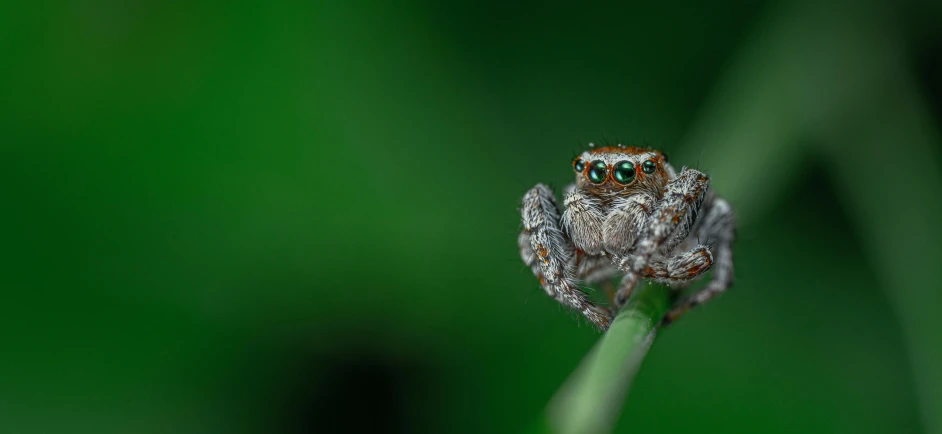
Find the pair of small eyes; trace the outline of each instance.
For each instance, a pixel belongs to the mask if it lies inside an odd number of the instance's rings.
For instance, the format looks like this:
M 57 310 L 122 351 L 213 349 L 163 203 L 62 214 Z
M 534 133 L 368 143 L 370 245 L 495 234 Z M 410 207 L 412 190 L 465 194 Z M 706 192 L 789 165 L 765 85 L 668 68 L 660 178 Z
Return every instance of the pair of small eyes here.
M 613 166 L 612 175 L 613 179 L 618 183 L 624 185 L 629 184 L 635 179 L 635 165 L 629 161 L 620 161 Z M 589 163 L 587 177 L 593 184 L 601 184 L 607 179 L 608 167 L 602 160 L 596 160 Z M 646 174 L 651 174 L 655 172 L 656 168 L 656 164 L 651 160 L 646 160 L 641 165 L 642 171 Z M 586 168 L 586 163 L 582 160 L 577 158 L 574 162 L 574 169 L 581 173 Z

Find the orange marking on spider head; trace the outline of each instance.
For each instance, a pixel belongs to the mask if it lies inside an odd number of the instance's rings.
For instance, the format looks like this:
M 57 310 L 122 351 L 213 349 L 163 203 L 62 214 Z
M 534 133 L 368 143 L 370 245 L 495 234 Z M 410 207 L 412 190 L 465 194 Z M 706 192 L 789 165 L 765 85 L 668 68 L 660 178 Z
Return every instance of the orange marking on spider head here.
M 658 155 L 659 159 L 663 161 L 663 156 L 659 151 L 648 148 L 637 147 L 605 146 L 606 147 L 594 148 L 587 151 L 590 155 L 610 153 L 620 153 L 634 155 L 649 153 L 654 153 Z

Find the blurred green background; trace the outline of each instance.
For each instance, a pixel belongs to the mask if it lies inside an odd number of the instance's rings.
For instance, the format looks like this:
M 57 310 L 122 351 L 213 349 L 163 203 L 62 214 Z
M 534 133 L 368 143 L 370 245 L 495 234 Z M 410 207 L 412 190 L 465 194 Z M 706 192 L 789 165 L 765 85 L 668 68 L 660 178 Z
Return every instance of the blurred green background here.
M 701 167 L 740 213 L 734 289 L 692 313 L 657 338 L 626 402 L 616 432 L 942 433 L 942 287 L 938 280 L 942 151 L 938 137 L 942 92 L 942 10 L 936 2 L 715 2 L 678 5 L 650 1 L 601 4 L 472 2 L 181 2 L 88 0 L 7 4 L 0 15 L 2 97 L 0 101 L 3 266 L 0 311 L 0 432 L 193 433 L 270 432 L 519 432 L 531 427 L 553 395 L 599 335 L 544 295 L 516 252 L 519 197 L 537 181 L 562 186 L 571 180 L 570 158 L 590 141 L 647 145 L 668 151 L 674 164 Z

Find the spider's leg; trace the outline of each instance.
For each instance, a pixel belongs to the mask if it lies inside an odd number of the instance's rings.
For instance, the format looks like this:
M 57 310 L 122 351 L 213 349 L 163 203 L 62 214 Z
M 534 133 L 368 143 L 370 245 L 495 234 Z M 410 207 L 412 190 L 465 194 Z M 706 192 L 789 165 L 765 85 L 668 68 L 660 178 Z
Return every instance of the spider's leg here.
M 667 184 L 663 198 L 656 206 L 654 211 L 648 220 L 648 224 L 636 242 L 633 254 L 617 258 L 617 266 L 626 273 L 615 297 L 616 308 L 620 309 L 627 301 L 634 286 L 653 255 L 663 247 L 668 251 L 687 237 L 696 220 L 698 211 L 706 195 L 709 179 L 701 172 L 687 168 Z
M 600 284 L 610 281 L 612 278 L 621 274 L 619 270 L 613 267 L 611 260 L 606 256 L 596 256 L 588 255 L 577 250 L 576 258 L 574 266 L 575 270 L 575 277 L 580 281 L 588 285 Z
M 613 284 L 610 280 L 606 280 L 601 283 L 601 288 L 606 298 L 610 304 L 614 304 L 614 300 L 615 288 Z
M 709 248 L 705 246 L 699 246 L 695 248 L 664 261 L 653 261 L 644 265 L 639 272 L 640 277 L 667 284 L 678 290 L 710 269 L 713 264 L 713 257 Z M 622 280 L 619 286 L 619 292 L 624 291 L 627 285 L 635 284 L 626 275 Z M 630 262 L 635 260 L 634 255 L 625 255 L 621 260 Z
M 676 285 L 679 284 L 684 284 L 698 277 L 710 269 L 713 264 L 713 256 L 709 248 L 705 246 L 700 246 L 675 256 L 663 262 L 652 262 L 644 266 L 641 271 L 641 277 L 654 280 L 663 283 Z
M 574 255 L 574 247 L 559 228 L 559 213 L 553 193 L 549 188 L 542 184 L 538 184 L 524 195 L 521 209 L 523 230 L 518 239 L 522 259 L 533 271 L 546 293 L 561 303 L 578 311 L 599 328 L 603 330 L 608 328 L 611 316 L 608 310 L 592 303 L 576 285 L 571 259 Z
M 735 225 L 735 219 L 732 209 L 725 200 L 716 197 L 703 219 L 697 235 L 713 244 L 713 256 L 715 264 L 711 281 L 704 288 L 687 298 L 681 301 L 664 317 L 662 324 L 667 325 L 692 308 L 708 301 L 728 289 L 733 284 L 733 267 L 731 246 L 734 239 Z
M 578 281 L 586 285 L 598 286 L 602 291 L 610 305 L 614 304 L 613 300 L 615 291 L 615 287 L 612 281 L 614 277 L 624 274 L 614 267 L 610 258 L 603 255 L 589 255 L 577 249 L 574 262 L 575 275 Z

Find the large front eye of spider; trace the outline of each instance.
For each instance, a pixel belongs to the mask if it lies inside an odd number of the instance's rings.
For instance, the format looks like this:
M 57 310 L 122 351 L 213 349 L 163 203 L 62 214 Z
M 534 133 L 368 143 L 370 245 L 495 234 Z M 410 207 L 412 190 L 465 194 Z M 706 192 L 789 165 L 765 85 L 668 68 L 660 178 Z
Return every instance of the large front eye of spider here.
M 651 174 L 655 172 L 656 168 L 656 164 L 651 160 L 647 160 L 642 163 L 642 171 L 646 174 Z
M 576 158 L 573 163 L 573 167 L 575 171 L 580 173 L 584 171 L 585 166 L 585 162 L 580 158 Z
M 597 160 L 590 163 L 590 166 L 588 172 L 588 177 L 591 182 L 595 184 L 600 184 L 604 182 L 606 178 L 607 174 L 607 167 L 605 163 L 601 160 Z
M 622 161 L 615 164 L 613 171 L 613 179 L 620 184 L 627 184 L 631 183 L 634 179 L 635 175 L 635 167 L 633 163 L 629 161 Z

